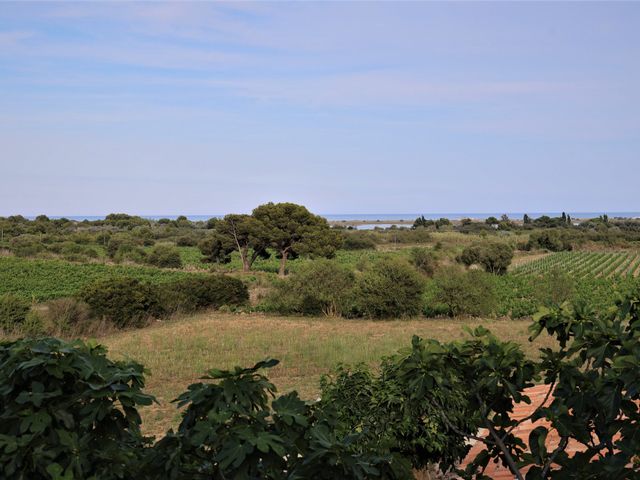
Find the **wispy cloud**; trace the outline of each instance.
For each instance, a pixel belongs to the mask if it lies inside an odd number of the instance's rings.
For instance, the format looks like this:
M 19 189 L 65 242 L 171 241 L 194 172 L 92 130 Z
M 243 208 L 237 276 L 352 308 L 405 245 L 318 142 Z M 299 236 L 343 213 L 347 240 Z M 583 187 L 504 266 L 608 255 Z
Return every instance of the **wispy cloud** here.
M 7 49 L 14 48 L 22 44 L 24 40 L 34 37 L 35 33 L 32 31 L 0 31 L 0 49 Z
M 637 199 L 638 153 L 640 146 L 640 63 L 640 3 L 588 4 L 553 3 L 375 2 L 5 2 L 0 9 L 0 136 L 3 185 L 0 204 L 12 211 L 28 197 L 36 213 L 43 204 L 63 214 L 77 203 L 77 188 L 81 188 L 88 209 L 108 210 L 116 195 L 120 206 L 135 205 L 140 209 L 221 212 L 267 200 L 294 199 L 323 211 L 384 209 L 389 210 L 437 209 L 505 209 L 515 196 L 528 205 L 540 197 L 551 203 L 598 193 L 604 158 L 608 170 L 620 172 L 610 198 Z M 194 209 L 166 196 L 166 185 L 175 180 L 178 199 L 212 203 Z M 516 186 L 486 192 L 486 184 Z M 553 196 L 553 182 L 561 182 L 562 196 Z M 34 171 L 34 186 L 23 187 Z M 536 164 L 533 172 L 518 167 Z
M 242 95 L 264 101 L 282 101 L 313 106 L 388 106 L 393 105 L 414 106 L 445 103 L 474 102 L 508 96 L 529 96 L 563 91 L 567 89 L 567 85 L 559 83 L 528 81 L 482 81 L 452 82 L 436 81 L 410 73 L 374 71 L 369 72 L 337 74 L 325 76 L 320 75 L 312 78 L 299 78 L 283 81 L 276 79 L 262 78 L 221 83 Z

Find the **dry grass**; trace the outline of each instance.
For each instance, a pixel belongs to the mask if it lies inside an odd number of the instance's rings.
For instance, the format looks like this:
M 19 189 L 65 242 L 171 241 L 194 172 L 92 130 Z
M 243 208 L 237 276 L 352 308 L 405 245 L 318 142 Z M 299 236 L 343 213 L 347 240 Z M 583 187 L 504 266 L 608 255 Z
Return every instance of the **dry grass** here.
M 143 410 L 145 431 L 150 434 L 160 434 L 177 423 L 179 416 L 171 400 L 184 390 L 209 368 L 229 368 L 237 365 L 248 366 L 267 357 L 279 358 L 282 362 L 267 374 L 281 392 L 297 389 L 303 398 L 312 399 L 317 395 L 320 375 L 328 372 L 338 363 L 365 363 L 376 365 L 381 358 L 409 345 L 412 334 L 448 341 L 465 337 L 462 326 L 472 327 L 483 324 L 501 338 L 521 342 L 528 354 L 535 356 L 540 344 L 532 345 L 527 340 L 527 322 L 510 320 L 446 319 L 425 319 L 389 321 L 346 320 L 342 319 L 269 317 L 255 314 L 239 315 L 216 313 L 205 313 L 182 319 L 160 323 L 145 329 L 118 333 L 100 339 L 109 349 L 113 358 L 131 358 L 144 364 L 149 370 L 147 390 L 158 398 L 160 404 Z

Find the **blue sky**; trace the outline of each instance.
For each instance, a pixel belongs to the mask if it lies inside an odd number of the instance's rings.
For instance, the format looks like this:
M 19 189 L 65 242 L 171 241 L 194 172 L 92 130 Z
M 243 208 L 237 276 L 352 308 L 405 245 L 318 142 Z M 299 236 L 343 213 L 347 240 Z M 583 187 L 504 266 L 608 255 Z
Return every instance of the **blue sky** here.
M 89 215 L 115 211 L 142 214 L 211 214 L 248 211 L 266 201 L 294 201 L 320 213 L 558 211 L 640 211 L 640 3 L 399 3 L 335 2 L 313 3 L 118 3 L 2 2 L 0 8 L 0 214 Z

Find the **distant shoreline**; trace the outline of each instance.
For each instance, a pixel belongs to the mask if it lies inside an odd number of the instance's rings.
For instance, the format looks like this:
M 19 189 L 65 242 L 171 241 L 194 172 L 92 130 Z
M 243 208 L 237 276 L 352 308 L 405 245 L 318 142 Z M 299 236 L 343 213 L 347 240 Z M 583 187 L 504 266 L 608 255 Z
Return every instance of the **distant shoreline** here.
M 340 226 L 373 225 L 377 223 L 392 225 L 411 225 L 418 217 L 423 216 L 427 219 L 434 220 L 445 218 L 452 221 L 457 221 L 467 218 L 477 221 L 492 217 L 500 218 L 504 213 L 491 212 L 483 213 L 473 212 L 475 213 L 414 213 L 370 214 L 318 214 L 327 220 L 332 225 Z M 567 212 L 577 222 L 607 214 L 610 219 L 640 219 L 640 212 L 609 212 L 605 211 L 597 212 Z M 562 212 L 507 212 L 506 215 L 512 220 L 516 221 L 521 220 L 525 213 L 533 219 L 546 215 L 552 217 L 561 216 Z M 54 219 L 65 218 L 75 221 L 95 221 L 104 219 L 106 215 L 52 215 L 48 217 Z M 209 215 L 183 215 L 192 221 L 205 221 L 211 218 L 221 218 L 225 215 L 215 214 Z M 158 220 L 164 218 L 174 220 L 182 215 L 138 215 L 149 220 Z M 34 215 L 25 215 L 25 218 L 32 220 L 37 217 Z

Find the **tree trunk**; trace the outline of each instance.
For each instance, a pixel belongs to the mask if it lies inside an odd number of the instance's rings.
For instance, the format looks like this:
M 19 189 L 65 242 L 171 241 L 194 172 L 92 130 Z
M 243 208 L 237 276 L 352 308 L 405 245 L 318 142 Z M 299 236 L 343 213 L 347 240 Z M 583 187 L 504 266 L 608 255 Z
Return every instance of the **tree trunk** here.
M 279 275 L 280 277 L 284 277 L 286 273 L 286 264 L 288 253 L 286 250 L 281 252 L 282 256 L 281 257 L 279 271 Z
M 249 259 L 248 252 L 248 248 L 244 247 L 246 248 L 239 248 L 240 255 L 243 267 L 243 272 L 249 272 L 251 267 L 251 263 Z
M 249 259 L 245 256 L 243 256 L 242 259 L 243 268 L 243 272 L 249 272 L 250 270 L 250 264 Z

